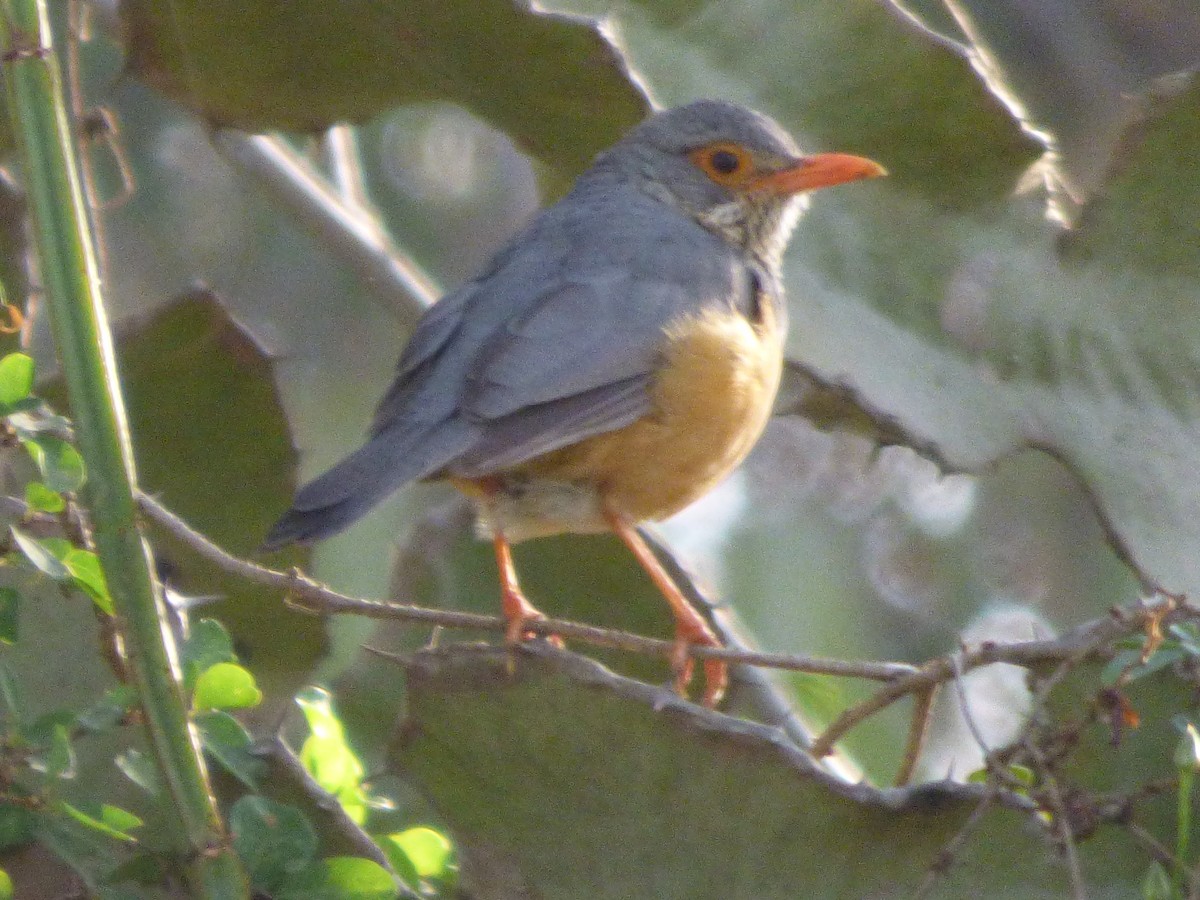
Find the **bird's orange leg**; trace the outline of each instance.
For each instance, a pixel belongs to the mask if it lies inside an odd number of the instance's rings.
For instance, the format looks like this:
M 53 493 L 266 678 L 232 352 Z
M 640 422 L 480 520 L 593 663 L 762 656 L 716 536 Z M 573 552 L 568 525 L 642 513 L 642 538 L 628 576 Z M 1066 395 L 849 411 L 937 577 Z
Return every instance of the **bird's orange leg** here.
M 501 589 L 501 600 L 502 612 L 508 624 L 505 633 L 506 643 L 513 644 L 538 637 L 536 633 L 525 629 L 529 621 L 545 619 L 545 615 L 535 607 L 524 595 L 519 585 L 512 556 L 511 546 L 501 531 L 497 530 L 493 539 Z M 564 646 L 561 638 L 556 635 L 551 635 L 546 638 L 557 647 Z
M 672 656 L 672 664 L 676 675 L 675 688 L 684 697 L 693 673 L 693 661 L 687 652 L 688 644 L 716 647 L 723 646 L 704 619 L 691 605 L 652 552 L 634 526 L 616 512 L 606 508 L 605 517 L 613 531 L 632 552 L 664 597 L 670 607 L 676 623 L 676 644 Z M 728 680 L 728 664 L 721 660 L 709 659 L 703 663 L 706 683 L 702 701 L 709 708 L 715 707 L 724 695 Z

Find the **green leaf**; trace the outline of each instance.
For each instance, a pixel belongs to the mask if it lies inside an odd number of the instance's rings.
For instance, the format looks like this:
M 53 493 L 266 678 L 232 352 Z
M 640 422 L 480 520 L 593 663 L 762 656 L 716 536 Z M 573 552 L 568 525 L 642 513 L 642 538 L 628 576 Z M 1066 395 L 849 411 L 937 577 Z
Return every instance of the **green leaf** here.
M 1127 682 L 1132 682 L 1159 671 L 1186 658 L 1187 652 L 1178 644 L 1172 641 L 1169 646 L 1165 645 L 1159 649 L 1143 664 L 1139 662 L 1143 649 L 1127 650 L 1117 653 L 1104 668 L 1101 675 L 1102 683 L 1108 686 L 1114 685 L 1120 676 L 1128 670 L 1126 678 Z
M 390 836 L 384 836 L 377 839 L 379 845 L 383 850 L 393 870 L 404 884 L 416 888 L 421 885 L 422 879 L 413 862 L 401 848 L 391 841 Z
M 51 513 L 60 513 L 65 507 L 65 500 L 58 492 L 53 490 L 41 482 L 31 481 L 26 485 L 25 498 L 27 504 L 32 511 Z
M 59 801 L 55 806 L 59 810 L 77 822 L 95 831 L 124 842 L 135 842 L 136 838 L 129 834 L 124 828 L 116 827 L 107 820 L 111 819 L 120 822 L 128 822 L 128 817 L 136 820 L 134 825 L 140 825 L 141 821 L 121 810 L 111 811 L 117 808 L 107 806 L 103 807 L 101 818 L 94 817 L 78 809 L 65 801 Z
M 152 796 L 158 796 L 162 794 L 162 784 L 158 768 L 151 757 L 139 750 L 131 748 L 120 753 L 115 757 L 114 762 L 117 767 L 125 776 Z
M 231 774 L 253 790 L 258 788 L 258 779 L 265 773 L 265 762 L 253 753 L 253 741 L 243 726 L 229 714 L 221 711 L 210 711 L 195 715 L 194 720 L 200 734 L 203 748 Z
M 397 887 L 394 877 L 378 864 L 372 860 L 356 857 L 332 857 L 324 861 L 329 886 L 336 891 L 336 896 L 345 900 L 391 900 L 397 896 Z
M 55 553 L 50 548 L 47 543 L 38 540 L 26 534 L 15 526 L 10 526 L 10 530 L 17 545 L 21 552 L 32 565 L 47 576 L 56 580 L 64 580 L 70 577 L 70 572 Z
M 262 694 L 255 682 L 254 676 L 246 669 L 234 663 L 222 662 L 208 668 L 197 679 L 193 695 L 193 707 L 197 710 L 222 709 L 236 709 L 252 707 L 261 702 Z
M 190 630 L 181 650 L 181 660 L 183 669 L 185 690 L 193 690 L 197 679 L 201 674 L 218 663 L 227 662 L 236 662 L 237 659 L 230 636 L 224 626 L 214 619 L 205 618 L 191 625 Z
M 0 699 L 9 712 L 12 722 L 17 723 L 21 722 L 25 716 L 25 707 L 22 700 L 20 687 L 7 667 L 0 662 Z
M 108 690 L 99 700 L 79 714 L 77 722 L 80 726 L 92 732 L 105 731 L 119 724 L 126 716 L 136 700 L 136 693 L 132 686 L 123 684 Z
M 138 816 L 124 809 L 108 804 L 103 804 L 101 812 L 101 820 L 112 829 L 125 833 L 144 824 Z
M 401 832 L 387 835 L 386 841 L 400 852 L 409 862 L 420 878 L 444 881 L 454 873 L 454 852 L 452 843 L 444 834 L 427 827 L 414 827 Z
M 74 491 L 79 489 L 85 481 L 85 470 L 82 458 L 72 445 L 58 437 L 48 434 L 27 434 L 22 436 L 26 448 L 35 462 L 48 488 L 57 491 Z
M 114 612 L 114 604 L 108 589 L 104 573 L 97 555 L 91 551 L 74 548 L 66 554 L 62 561 L 69 572 L 75 585 L 92 599 L 98 608 L 111 616 Z
M 105 879 L 107 883 L 116 884 L 131 882 L 148 887 L 152 887 L 163 884 L 166 879 L 172 877 L 163 858 L 154 852 L 137 853 L 107 872 Z
M 256 887 L 268 891 L 276 890 L 291 875 L 302 871 L 311 864 L 318 845 L 317 837 L 311 825 L 298 809 L 255 795 L 248 795 L 239 799 L 230 810 L 229 821 L 233 845 Z
M 1169 875 L 1159 862 L 1155 861 L 1150 864 L 1142 883 L 1142 900 L 1172 900 L 1174 895 Z
M 26 807 L 10 803 L 0 803 L 0 850 L 5 850 L 27 843 L 33 839 L 38 820 L 37 815 Z
M 75 774 L 75 755 L 68 729 L 62 725 L 57 725 L 54 731 L 49 751 L 46 756 L 46 773 L 52 777 L 67 779 L 73 778 Z
M 18 635 L 20 595 L 16 589 L 9 587 L 0 587 L 0 642 L 11 645 L 16 642 Z
M 0 407 L 10 407 L 29 396 L 34 384 L 35 368 L 33 359 L 23 353 L 11 353 L 0 359 Z
M 6 871 L 0 868 L 0 900 L 10 900 L 14 897 L 12 880 Z
M 317 783 L 332 794 L 338 795 L 347 789 L 360 786 L 364 772 L 361 762 L 347 743 L 343 726 L 333 710 L 329 693 L 321 688 L 309 687 L 299 693 L 295 699 L 304 714 L 311 732 L 301 748 L 300 758 Z

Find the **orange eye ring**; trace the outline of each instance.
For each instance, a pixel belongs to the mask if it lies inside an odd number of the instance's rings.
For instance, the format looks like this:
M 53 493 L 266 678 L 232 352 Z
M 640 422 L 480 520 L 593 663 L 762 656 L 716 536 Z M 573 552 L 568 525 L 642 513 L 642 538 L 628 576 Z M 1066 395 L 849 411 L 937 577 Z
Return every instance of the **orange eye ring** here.
M 743 146 L 730 142 L 717 142 L 693 150 L 688 155 L 690 160 L 714 182 L 725 187 L 737 187 L 745 185 L 754 172 L 754 165 L 749 153 Z

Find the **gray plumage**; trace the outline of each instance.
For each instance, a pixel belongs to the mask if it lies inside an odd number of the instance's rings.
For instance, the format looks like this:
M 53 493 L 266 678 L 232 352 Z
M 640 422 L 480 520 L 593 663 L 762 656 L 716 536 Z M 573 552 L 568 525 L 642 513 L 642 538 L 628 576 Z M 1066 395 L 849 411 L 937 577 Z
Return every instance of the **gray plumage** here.
M 733 306 L 749 316 L 762 295 L 779 299 L 777 253 L 757 232 L 785 229 L 786 207 L 740 211 L 741 198 L 704 175 L 686 155 L 691 150 L 718 140 L 735 141 L 768 158 L 786 161 L 799 153 L 789 137 L 769 119 L 731 104 L 703 101 L 654 115 L 601 156 L 561 202 L 545 210 L 496 257 L 486 271 L 440 300 L 422 317 L 399 361 L 395 381 L 379 404 L 366 445 L 298 491 L 293 506 L 271 530 L 264 547 L 322 538 L 341 530 L 407 481 L 446 476 L 476 477 L 497 472 L 588 437 L 620 428 L 651 412 L 649 392 L 665 327 L 712 305 Z

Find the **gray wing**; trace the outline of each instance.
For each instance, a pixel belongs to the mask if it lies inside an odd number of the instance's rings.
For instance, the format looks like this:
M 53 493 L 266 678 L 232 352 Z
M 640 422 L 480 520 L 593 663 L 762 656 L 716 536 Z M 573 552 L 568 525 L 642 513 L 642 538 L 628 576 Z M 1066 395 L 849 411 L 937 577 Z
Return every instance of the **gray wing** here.
M 642 272 L 615 269 L 587 280 L 567 282 L 540 297 L 536 305 L 498 331 L 483 349 L 467 377 L 460 407 L 463 418 L 482 427 L 479 439 L 446 468 L 455 475 L 477 476 L 511 466 L 593 435 L 618 429 L 645 415 L 652 407 L 649 391 L 666 327 L 672 320 L 699 310 L 705 302 L 689 285 Z

